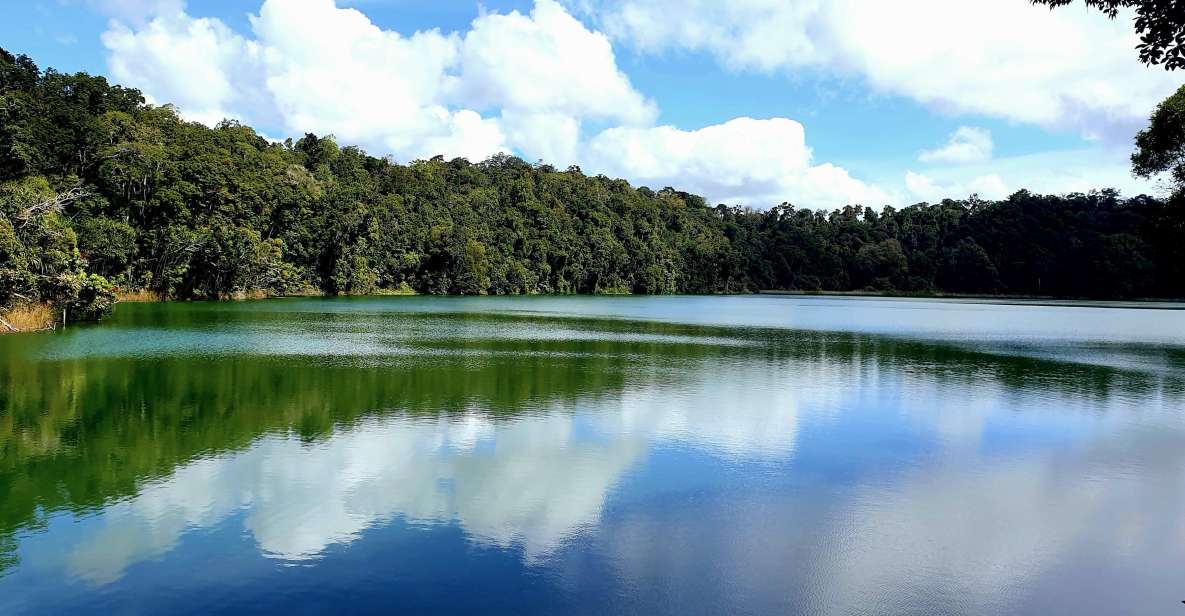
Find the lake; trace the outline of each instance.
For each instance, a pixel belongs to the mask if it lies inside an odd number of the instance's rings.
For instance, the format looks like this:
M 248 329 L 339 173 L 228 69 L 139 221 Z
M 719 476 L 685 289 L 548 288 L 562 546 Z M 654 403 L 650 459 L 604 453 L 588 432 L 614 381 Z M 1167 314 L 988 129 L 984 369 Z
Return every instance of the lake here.
M 541 613 L 1080 614 L 1185 614 L 1185 311 L 1175 307 L 780 296 L 732 297 L 318 298 L 216 303 L 122 304 L 110 321 L 51 334 L 0 337 L 0 614 L 423 612 Z

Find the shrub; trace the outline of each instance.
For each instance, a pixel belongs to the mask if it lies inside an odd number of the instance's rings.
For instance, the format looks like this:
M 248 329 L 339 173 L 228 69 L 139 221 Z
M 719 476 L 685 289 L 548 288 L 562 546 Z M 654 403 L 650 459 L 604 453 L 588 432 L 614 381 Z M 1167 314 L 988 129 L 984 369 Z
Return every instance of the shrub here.
M 68 318 L 72 321 L 97 321 L 111 313 L 116 302 L 116 292 L 114 287 L 107 279 L 100 275 L 83 273 L 78 275 L 66 276 L 61 285 L 69 294 L 62 298 L 62 303 L 66 309 Z

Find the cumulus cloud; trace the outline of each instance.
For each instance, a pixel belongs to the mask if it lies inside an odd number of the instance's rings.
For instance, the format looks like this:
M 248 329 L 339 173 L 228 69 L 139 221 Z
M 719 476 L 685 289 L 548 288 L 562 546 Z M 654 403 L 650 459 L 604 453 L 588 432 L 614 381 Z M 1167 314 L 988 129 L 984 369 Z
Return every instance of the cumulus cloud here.
M 527 156 L 560 157 L 574 163 L 582 120 L 615 121 L 632 125 L 653 122 L 656 106 L 636 91 L 617 66 L 608 37 L 588 29 L 552 0 L 539 0 L 529 15 L 486 13 L 477 18 L 465 34 L 427 30 L 406 36 L 380 28 L 359 10 L 338 7 L 332 0 L 266 0 L 250 19 L 252 37 L 238 35 L 218 19 L 192 17 L 181 2 L 158 2 L 135 7 L 131 0 L 108 0 L 103 8 L 118 17 L 103 36 L 113 77 L 144 89 L 154 101 L 175 102 L 187 118 L 210 124 L 227 117 L 282 127 L 290 133 L 324 132 L 405 159 L 440 154 L 480 159 L 501 151 L 517 150 Z M 132 13 L 153 16 L 144 23 L 125 24 L 121 16 Z
M 209 124 L 225 116 L 282 128 L 293 135 L 305 132 L 331 133 L 346 141 L 405 159 L 441 154 L 479 159 L 509 149 L 498 117 L 483 117 L 476 108 L 512 97 L 503 90 L 513 84 L 484 67 L 470 69 L 471 77 L 465 82 L 461 56 L 470 53 L 461 34 L 427 30 L 406 36 L 377 27 L 359 10 L 338 7 L 332 0 L 266 0 L 250 18 L 251 36 L 239 36 L 219 20 L 191 16 L 181 9 L 161 11 L 145 24 L 130 26 L 117 19 L 103 36 L 113 74 L 118 80 L 143 88 L 154 101 L 175 102 L 186 117 Z M 564 9 L 543 0 L 537 10 L 545 21 L 542 25 L 517 13 L 502 17 L 521 30 L 535 23 L 538 29 L 562 27 L 550 44 L 570 55 L 567 44 L 589 45 L 571 33 L 572 25 L 551 14 Z M 607 91 L 599 104 L 625 92 L 637 108 L 646 106 L 613 64 L 610 53 L 607 77 L 594 74 L 601 84 L 616 83 L 617 91 Z M 484 15 L 474 22 L 474 29 L 496 37 L 499 24 L 478 27 L 495 16 Z M 571 100 L 555 102 L 563 111 L 572 112 Z M 586 112 L 597 103 L 586 101 L 574 112 Z M 599 67 L 583 67 L 607 70 L 603 56 Z M 516 70 L 509 61 L 502 70 Z
M 432 134 L 416 142 L 409 142 L 399 134 L 392 135 L 388 140 L 391 152 L 421 152 L 420 156 L 434 155 L 438 154 L 450 159 L 460 157 L 476 161 L 482 160 L 495 153 L 509 151 L 510 147 L 506 145 L 506 137 L 499 122 L 495 119 L 484 118 L 479 114 L 471 110 L 463 110 L 450 112 L 440 107 L 434 107 L 432 111 L 443 130 L 438 129 Z
M 578 161 L 581 142 L 581 123 L 578 118 L 563 113 L 526 111 L 510 109 L 504 109 L 501 114 L 500 119 L 509 143 L 513 144 L 515 150 L 521 153 L 530 160 L 541 160 L 563 167 Z
M 218 19 L 191 17 L 180 1 L 161 1 L 140 7 L 152 19 L 130 25 L 116 19 L 104 35 L 113 77 L 144 90 L 153 101 L 176 103 L 184 116 L 210 125 L 227 116 L 296 135 L 306 132 L 335 135 L 341 140 L 404 160 L 441 154 L 479 160 L 504 150 L 562 166 L 575 163 L 586 169 L 653 185 L 671 185 L 702 194 L 710 200 L 766 207 L 787 200 L 803 205 L 830 207 L 850 202 L 883 203 L 886 195 L 831 164 L 814 164 L 800 124 L 788 119 L 753 120 L 746 117 L 692 131 L 655 125 L 657 106 L 635 89 L 618 65 L 608 36 L 581 23 L 554 0 L 537 0 L 529 13 L 481 13 L 465 32 L 421 31 L 406 35 L 380 28 L 359 10 L 339 7 L 333 0 L 265 0 L 250 20 L 250 36 L 237 34 Z M 586 121 L 613 126 L 594 136 L 583 134 Z M 129 7 L 133 0 L 109 0 Z
M 102 43 L 110 50 L 109 63 L 112 76 L 122 83 L 146 86 L 146 94 L 153 102 L 181 104 L 186 117 L 209 124 L 237 115 L 254 98 L 250 93 L 258 92 L 261 74 L 256 70 L 261 53 L 259 45 L 238 35 L 218 19 L 192 18 L 180 11 L 163 13 L 135 30 L 116 20 L 102 36 Z
M 494 152 L 502 146 L 497 126 L 475 117 L 476 113 L 450 109 L 441 102 L 448 77 L 446 70 L 456 62 L 459 37 L 434 31 L 418 32 L 408 37 L 378 28 L 358 10 L 337 8 L 331 0 L 267 0 L 250 24 L 263 50 L 265 83 L 289 132 L 332 133 L 345 140 L 407 156 L 435 153 L 433 147 L 460 145 L 476 133 L 473 143 L 493 144 Z
M 922 162 L 964 163 L 983 162 L 991 158 L 994 145 L 990 132 L 986 129 L 974 127 L 962 126 L 950 135 L 946 144 L 936 149 L 923 151 L 918 157 Z
M 923 200 L 932 202 L 941 200 L 945 198 L 961 198 L 974 194 L 986 199 L 1000 199 L 1006 197 L 1010 191 L 1002 178 L 996 174 L 989 174 L 975 177 L 965 182 L 941 182 L 928 175 L 911 171 L 907 171 L 905 175 L 905 185 L 910 194 Z
M 923 172 L 907 171 L 904 175 L 905 194 L 901 200 L 905 204 L 921 199 L 932 202 L 947 198 L 962 198 L 974 193 L 985 199 L 1003 198 L 1020 189 L 1050 194 L 1082 193 L 1111 187 L 1128 196 L 1142 194 L 1163 195 L 1170 189 L 1148 180 L 1132 177 L 1126 151 L 1096 146 L 1081 149 L 1049 151 L 1016 156 L 998 157 L 987 161 L 951 166 L 936 166 Z
M 603 23 L 607 31 L 616 38 L 627 41 L 641 51 L 652 53 L 678 48 L 711 52 L 730 68 L 768 70 L 788 66 L 802 66 L 827 61 L 832 52 L 827 44 L 815 35 L 825 33 L 824 1 L 808 0 L 800 2 L 780 2 L 776 0 L 741 0 L 725 3 L 708 0 L 610 0 L 599 2 L 583 0 L 582 5 Z
M 617 67 L 614 53 L 608 38 L 602 33 L 589 30 L 553 0 L 538 0 L 530 15 L 488 13 L 476 19 L 462 41 L 456 97 L 479 108 L 495 107 L 520 111 L 562 113 L 570 116 L 614 120 L 629 124 L 647 124 L 654 121 L 656 106 L 634 89 L 625 74 Z
M 806 145 L 804 127 L 797 122 L 783 118 L 764 119 L 738 118 L 721 124 L 689 131 L 667 126 L 648 128 L 617 127 L 605 130 L 590 141 L 586 157 L 593 167 L 615 174 L 632 176 L 639 182 L 658 188 L 671 185 L 727 203 L 773 205 L 785 201 L 809 207 L 833 207 L 849 203 L 882 204 L 890 200 L 887 194 L 850 176 L 845 170 L 830 164 L 812 164 L 812 152 Z
M 711 0 L 582 0 L 610 35 L 648 54 L 677 49 L 707 52 L 731 69 L 767 71 L 813 68 L 860 77 L 878 91 L 905 96 L 946 112 L 982 114 L 1049 127 L 1072 128 L 1094 137 L 1130 137 L 1133 128 L 1146 119 L 1153 107 L 1180 84 L 1169 73 L 1142 68 L 1133 49 L 1138 42 L 1127 19 L 1108 20 L 1094 12 L 1069 10 L 1051 11 L 1032 6 L 1028 0 L 917 0 L 906 4 L 857 0 L 786 2 L 779 0 L 736 0 L 725 4 Z
M 627 76 L 618 68 L 610 40 L 602 33 L 588 29 L 553 0 L 538 0 L 529 15 L 513 11 L 507 14 L 487 13 L 475 19 L 460 44 L 457 75 L 451 79 L 450 100 L 479 109 L 500 109 L 500 122 L 510 148 L 529 159 L 541 159 L 561 166 L 578 162 L 583 120 L 613 121 L 631 125 L 649 125 L 657 115 L 657 106 L 634 89 Z

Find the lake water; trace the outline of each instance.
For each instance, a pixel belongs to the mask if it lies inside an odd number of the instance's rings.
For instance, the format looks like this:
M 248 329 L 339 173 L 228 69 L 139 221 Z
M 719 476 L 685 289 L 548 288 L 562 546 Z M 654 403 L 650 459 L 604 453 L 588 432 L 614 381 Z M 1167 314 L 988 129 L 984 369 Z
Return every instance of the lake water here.
M 0 613 L 264 613 L 469 611 L 486 613 L 1185 614 L 1185 311 L 1168 308 L 809 297 L 345 298 L 216 303 L 120 305 L 111 321 L 52 334 L 0 337 Z

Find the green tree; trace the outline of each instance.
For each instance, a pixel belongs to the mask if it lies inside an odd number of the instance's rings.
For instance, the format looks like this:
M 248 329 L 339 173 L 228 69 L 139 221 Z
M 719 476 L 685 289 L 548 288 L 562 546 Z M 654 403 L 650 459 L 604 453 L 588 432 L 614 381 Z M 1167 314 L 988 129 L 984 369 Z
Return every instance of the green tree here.
M 137 252 L 137 230 L 128 223 L 100 215 L 84 217 L 78 224 L 77 229 L 79 248 L 90 270 L 108 276 L 115 276 L 126 274 L 133 263 Z
M 890 289 L 903 287 L 903 278 L 908 270 L 908 261 L 898 240 L 893 238 L 872 244 L 865 244 L 856 252 L 854 264 L 858 275 L 858 284 L 876 289 Z
M 1183 86 L 1159 105 L 1150 118 L 1148 127 L 1138 133 L 1135 140 L 1136 150 L 1132 157 L 1133 171 L 1137 176 L 1148 177 L 1162 173 L 1169 173 L 1179 189 L 1185 189 L 1185 86 Z
M 56 193 L 44 177 L 30 176 L 19 180 L 0 183 L 0 303 L 0 308 L 8 308 L 20 301 L 50 303 L 69 312 L 74 320 L 90 320 L 100 318 L 109 312 L 114 304 L 114 292 L 103 277 L 85 273 L 78 249 L 76 235 L 62 212 L 67 204 L 79 198 L 82 193 L 78 188 Z
M 490 283 L 489 273 L 490 267 L 486 246 L 479 241 L 467 238 L 454 259 L 454 266 L 452 278 L 454 282 L 454 292 L 466 295 L 486 294 Z
M 988 253 L 972 238 L 961 239 L 945 260 L 941 281 L 942 288 L 959 293 L 970 293 L 987 294 L 996 293 L 1002 290 L 998 272 Z

